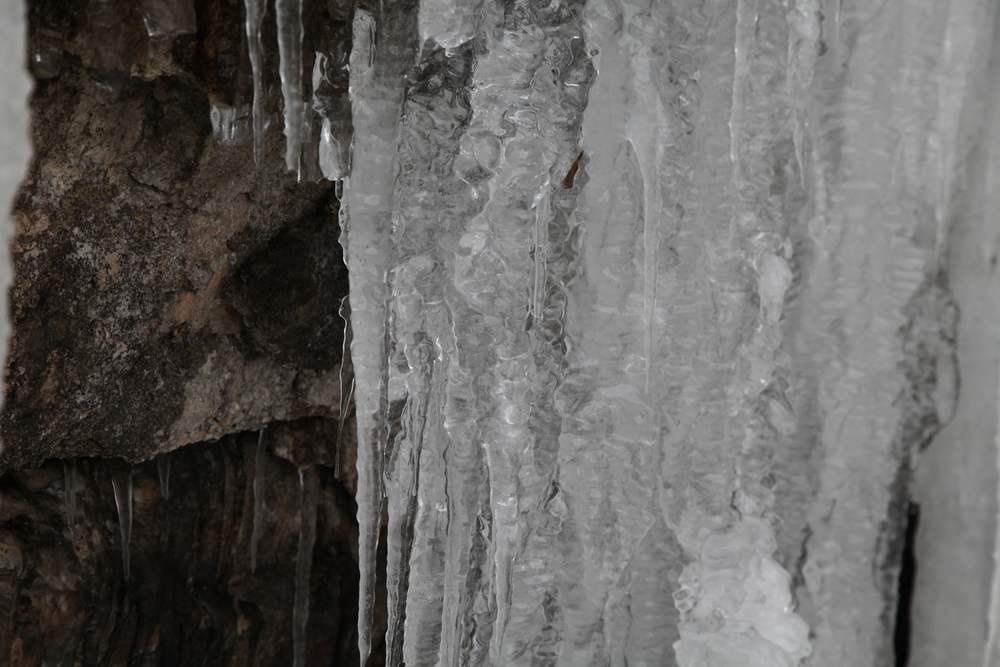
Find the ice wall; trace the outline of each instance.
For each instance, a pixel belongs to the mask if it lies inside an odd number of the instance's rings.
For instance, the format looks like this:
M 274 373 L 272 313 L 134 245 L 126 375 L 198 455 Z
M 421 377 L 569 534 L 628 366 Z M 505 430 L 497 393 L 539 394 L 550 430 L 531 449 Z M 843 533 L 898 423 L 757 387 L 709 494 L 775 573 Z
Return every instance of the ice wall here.
M 917 568 L 912 614 L 910 667 L 928 667 L 947 663 L 989 667 L 1000 664 L 1000 555 L 997 538 L 999 452 L 997 418 L 1000 405 L 1000 277 L 996 265 L 1000 244 L 1000 50 L 987 27 L 996 20 L 994 7 L 984 2 L 970 18 L 977 20 L 984 29 L 954 32 L 953 53 L 976 67 L 951 83 L 966 89 L 972 100 L 953 121 L 958 124 L 965 150 L 956 156 L 955 177 L 961 185 L 952 193 L 948 214 L 947 264 L 950 284 L 962 309 L 957 331 L 957 357 L 961 394 L 952 419 L 922 457 L 915 479 L 914 498 L 920 509 L 916 549 Z M 954 14 L 949 23 L 957 27 Z
M 0 5 L 0 79 L 4 92 L 0 104 L 0 192 L 0 366 L 4 367 L 9 333 L 8 294 L 13 277 L 8 244 L 13 232 L 11 212 L 15 195 L 26 170 L 31 153 L 28 101 L 31 86 L 26 64 L 27 8 L 23 0 L 11 0 Z
M 359 635 L 363 659 L 373 649 L 379 542 L 385 539 L 388 664 L 779 666 L 891 665 L 900 562 L 909 505 L 915 494 L 936 506 L 934 524 L 948 523 L 964 506 L 960 489 L 921 478 L 960 464 L 991 491 L 973 507 L 987 533 L 968 560 L 980 578 L 965 593 L 947 592 L 949 548 L 921 537 L 934 582 L 918 583 L 914 623 L 929 638 L 938 612 L 920 599 L 942 596 L 972 619 L 970 664 L 992 665 L 999 594 L 983 592 L 994 577 L 996 356 L 994 280 L 993 145 L 990 59 L 998 8 L 988 0 L 854 2 L 847 0 L 512 0 L 408 0 L 354 5 L 349 75 L 353 143 L 349 158 L 327 137 L 324 174 L 343 178 L 342 238 L 351 275 L 350 312 L 357 412 L 361 587 Z M 289 157 L 302 147 L 301 1 L 277 4 Z M 921 455 L 948 421 L 951 446 L 918 469 Z M 312 105 L 333 128 L 336 105 L 318 93 Z M 320 53 L 312 77 L 317 91 L 334 69 Z M 962 371 L 980 391 L 964 403 L 957 399 Z M 971 460 L 956 452 L 967 437 L 977 442 Z M 252 42 L 261 5 L 248 2 Z M 962 307 L 985 309 L 958 325 Z

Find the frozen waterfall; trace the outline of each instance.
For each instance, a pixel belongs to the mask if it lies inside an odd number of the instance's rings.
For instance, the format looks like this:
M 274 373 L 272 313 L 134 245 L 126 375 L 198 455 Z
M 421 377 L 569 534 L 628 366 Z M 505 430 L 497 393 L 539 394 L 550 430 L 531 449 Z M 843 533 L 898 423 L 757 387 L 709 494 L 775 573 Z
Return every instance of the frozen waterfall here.
M 996 482 L 997 288 L 994 275 L 998 184 L 996 3 L 985 0 L 851 2 L 847 0 L 478 0 L 394 0 L 354 6 L 348 73 L 352 142 L 348 159 L 330 135 L 337 114 L 320 93 L 334 61 L 316 52 L 312 107 L 304 100 L 301 1 L 279 0 L 277 9 L 289 168 L 299 169 L 303 142 L 320 137 L 327 177 L 344 175 L 341 221 L 350 279 L 351 348 L 357 410 L 361 589 L 359 638 L 362 660 L 372 651 L 380 541 L 386 540 L 386 660 L 391 665 L 657 665 L 745 667 L 883 665 L 891 661 L 900 557 L 909 502 L 950 490 L 921 481 L 946 466 L 947 451 L 918 469 L 921 454 L 947 422 L 979 442 L 962 465 Z M 961 655 L 990 666 L 999 654 L 997 601 L 982 598 L 990 579 L 973 586 L 983 629 Z M 248 2 L 248 35 L 258 67 L 261 4 Z M 992 536 L 971 568 L 995 581 Z M 979 329 L 960 329 L 959 304 L 978 303 Z M 980 396 L 957 404 L 960 367 Z M 948 546 L 929 546 L 931 572 L 949 559 Z M 321 113 L 324 130 L 308 135 L 307 108 Z M 929 604 L 913 619 L 918 630 L 940 613 Z M 955 344 L 967 338 L 973 358 L 960 363 Z M 975 517 L 995 523 L 996 498 Z M 935 665 L 928 647 L 912 664 Z

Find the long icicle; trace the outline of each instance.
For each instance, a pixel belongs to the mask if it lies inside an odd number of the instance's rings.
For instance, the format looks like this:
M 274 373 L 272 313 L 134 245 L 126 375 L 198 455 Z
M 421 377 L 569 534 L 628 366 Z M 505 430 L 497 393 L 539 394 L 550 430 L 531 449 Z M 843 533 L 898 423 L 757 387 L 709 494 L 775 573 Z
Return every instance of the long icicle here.
M 248 40 L 248 48 L 252 74 L 253 96 L 252 118 L 254 139 L 253 140 L 255 164 L 260 165 L 263 148 L 264 126 L 264 116 L 263 105 L 264 95 L 261 30 L 267 7 L 266 0 L 244 0 L 246 15 L 246 22 L 245 27 Z
M 344 330 L 341 359 L 338 378 L 339 384 L 339 405 L 337 438 L 336 442 L 337 450 L 335 460 L 335 475 L 337 479 L 342 479 L 342 441 L 347 413 L 354 390 L 353 369 L 350 370 L 351 381 L 349 390 L 345 386 L 345 368 L 348 364 L 352 331 L 350 323 L 350 309 L 349 298 L 346 294 L 341 300 L 338 313 L 344 324 Z
M 64 494 L 66 522 L 68 526 L 72 526 L 76 513 L 76 505 L 75 501 L 77 472 L 77 459 L 70 459 L 64 462 Z
M 169 454 L 164 453 L 157 457 L 157 469 L 161 495 L 165 499 L 170 499 L 170 474 L 171 470 Z
M 293 613 L 293 667 L 302 667 L 306 666 L 307 632 L 310 597 L 310 583 L 316 534 L 316 524 L 319 493 L 319 477 L 315 466 L 311 465 L 299 469 L 300 489 L 300 528 L 296 564 L 295 587 L 295 599 Z
M 281 78 L 283 99 L 286 143 L 286 166 L 289 171 L 294 171 L 301 179 L 303 133 L 305 121 L 302 79 L 302 41 L 303 33 L 301 0 L 276 0 L 277 27 L 280 65 L 279 69 Z
M 383 462 L 386 438 L 388 347 L 385 341 L 389 268 L 392 264 L 392 204 L 396 171 L 395 152 L 406 74 L 415 56 L 415 44 L 406 40 L 415 28 L 415 16 L 401 4 L 384 6 L 385 20 L 376 24 L 375 16 L 357 7 L 353 19 L 350 65 L 350 92 L 354 133 L 350 179 L 345 186 L 345 204 L 341 209 L 346 262 L 351 276 L 351 316 L 355 333 L 350 347 L 355 379 L 355 413 L 357 424 L 357 491 L 360 583 L 358 627 L 358 645 L 362 662 L 366 661 L 371 650 L 377 573 L 376 562 L 384 503 Z M 377 49 L 375 43 L 410 44 L 410 51 L 395 48 Z
M 131 465 L 124 464 L 112 464 L 112 484 L 119 521 L 124 579 L 127 583 L 130 578 L 130 544 L 132 528 L 132 474 Z
M 346 417 L 346 410 L 348 410 L 354 395 L 355 387 L 355 381 L 352 376 L 345 400 L 343 398 L 344 411 L 340 413 L 337 434 L 337 449 L 335 461 L 335 475 L 338 479 L 342 479 L 343 465 L 343 449 L 342 444 L 345 431 Z
M 266 448 L 264 444 L 264 429 L 259 430 L 255 456 L 253 479 L 253 515 L 250 550 L 251 572 L 256 573 L 259 541 L 262 530 L 263 516 L 265 508 L 263 494 L 263 479 L 265 475 L 266 457 Z

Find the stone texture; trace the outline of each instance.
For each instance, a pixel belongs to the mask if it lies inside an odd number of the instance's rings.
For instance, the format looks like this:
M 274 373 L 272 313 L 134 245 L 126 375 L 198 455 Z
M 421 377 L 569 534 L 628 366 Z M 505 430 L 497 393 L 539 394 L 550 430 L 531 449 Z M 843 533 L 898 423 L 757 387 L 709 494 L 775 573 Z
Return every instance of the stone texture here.
M 177 447 L 259 427 L 269 421 L 338 414 L 343 324 L 336 310 L 347 285 L 337 232 L 337 201 L 332 182 L 300 184 L 280 166 L 281 134 L 271 128 L 261 168 L 255 167 L 247 140 L 224 144 L 213 139 L 209 105 L 224 102 L 238 106 L 247 95 L 240 2 L 203 2 L 198 5 L 200 34 L 163 43 L 146 41 L 139 14 L 118 2 L 109 17 L 75 3 L 35 0 L 31 4 L 33 51 L 46 66 L 32 102 L 35 157 L 16 209 L 17 237 L 12 250 L 18 278 L 12 293 L 13 336 L 10 347 L 8 398 L 0 423 L 0 467 L 20 467 L 63 455 L 116 456 L 138 461 Z M 115 19 L 113 39 L 104 22 Z
M 111 491 L 111 463 L 95 459 L 54 460 L 36 469 L 9 473 L 0 479 L 0 663 L 11 665 L 70 664 L 99 665 L 149 664 L 290 665 L 292 606 L 298 525 L 298 476 L 295 466 L 268 451 L 263 484 L 265 505 L 256 574 L 250 570 L 250 543 L 253 521 L 253 475 L 257 433 L 230 435 L 215 443 L 189 447 L 170 455 L 170 499 L 163 499 L 153 461 L 133 467 L 133 519 L 130 581 L 123 580 L 118 520 Z M 321 492 L 311 588 L 312 605 L 307 652 L 317 664 L 357 664 L 354 624 L 357 595 L 355 506 L 347 486 L 334 479 L 331 468 L 321 468 Z M 272 425 L 264 437 L 276 447 L 308 446 L 317 436 L 316 423 L 288 422 Z
M 183 664 L 289 665 L 300 499 L 297 465 L 318 465 L 320 492 L 307 647 L 308 663 L 356 664 L 357 549 L 354 419 L 341 413 L 341 387 L 350 381 L 350 364 L 341 375 L 344 323 L 338 311 L 348 286 L 339 240 L 337 191 L 330 181 L 299 183 L 284 171 L 275 49 L 266 52 L 264 113 L 269 124 L 260 167 L 255 165 L 245 119 L 251 92 L 240 0 L 199 0 L 193 3 L 198 32 L 149 39 L 142 18 L 150 2 L 29 0 L 29 55 L 36 86 L 31 105 L 34 159 L 17 201 L 8 382 L 0 433 L 0 664 Z M 131 578 L 123 579 L 121 536 L 110 476 L 134 462 Z M 259 428 L 267 446 L 258 570 L 251 573 L 254 458 Z M 169 459 L 171 498 L 161 497 L 156 467 Z M 326 93 L 331 110 L 346 106 L 335 74 Z M 235 118 L 230 134 L 220 134 L 219 119 L 230 108 Z M 325 40 L 345 25 L 325 17 Z M 16 135 L 5 126 L 4 141 Z

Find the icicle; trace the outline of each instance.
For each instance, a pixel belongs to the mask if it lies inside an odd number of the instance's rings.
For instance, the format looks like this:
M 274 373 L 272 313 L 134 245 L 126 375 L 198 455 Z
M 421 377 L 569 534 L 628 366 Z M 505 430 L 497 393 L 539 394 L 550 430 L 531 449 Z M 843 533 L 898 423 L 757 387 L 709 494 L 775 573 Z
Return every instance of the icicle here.
M 312 77 L 313 100 L 312 107 L 322 120 L 318 152 L 319 166 L 324 177 L 329 180 L 337 180 L 346 177 L 348 173 L 349 142 L 338 136 L 336 125 L 343 125 L 337 117 L 342 89 L 338 89 L 335 76 L 338 72 L 334 59 L 326 53 L 316 52 Z M 339 82 L 342 87 L 347 82 Z
M 277 26 L 284 113 L 286 144 L 286 168 L 301 177 L 303 132 L 305 121 L 302 81 L 302 39 L 303 33 L 301 0 L 276 0 Z
M 211 105 L 210 118 L 215 139 L 223 145 L 236 145 L 244 143 L 247 138 L 251 122 L 249 110 L 244 107 L 236 107 L 220 103 Z
M 253 512 L 251 542 L 250 548 L 251 572 L 256 573 L 259 540 L 262 532 L 263 515 L 265 510 L 263 491 L 267 453 L 264 444 L 264 428 L 259 431 L 254 464 L 253 489 Z
M 169 485 L 170 477 L 170 463 L 169 454 L 164 453 L 157 458 L 157 469 L 160 487 L 161 496 L 165 499 L 169 499 L 170 495 L 170 489 Z
M 834 44 L 839 52 L 841 45 L 842 17 L 843 15 L 843 0 L 835 0 L 834 21 L 833 20 L 835 33 L 834 40 Z
M 804 186 L 806 177 L 805 166 L 806 102 L 808 98 L 808 90 L 813 81 L 821 36 L 819 0 L 796 0 L 787 11 L 786 18 L 789 29 L 786 81 L 793 106 L 793 137 L 794 151 L 801 181 Z
M 193 34 L 197 32 L 196 15 L 193 0 L 144 0 L 143 5 L 143 20 L 149 38 L 165 38 L 188 34 Z
M 364 333 L 352 337 L 351 356 L 356 381 L 355 401 L 357 428 L 357 495 L 359 530 L 360 591 L 359 596 L 359 650 L 362 662 L 369 658 L 374 611 L 377 567 L 375 562 L 381 525 L 384 483 L 382 474 L 387 406 L 387 360 L 386 327 L 387 275 L 392 263 L 392 201 L 397 167 L 394 158 L 403 93 L 404 73 L 413 61 L 409 54 L 396 48 L 376 51 L 375 32 L 383 29 L 385 42 L 405 44 L 408 20 L 402 7 L 391 5 L 384 29 L 377 28 L 374 17 L 361 9 L 355 9 L 349 83 L 354 133 L 350 182 L 345 189 L 346 200 L 341 208 L 343 219 L 345 255 L 351 276 L 351 314 L 353 331 Z
M 345 385 L 345 367 L 349 358 L 351 330 L 350 321 L 350 315 L 349 296 L 345 295 L 341 300 L 338 313 L 344 324 L 344 334 L 342 346 L 342 353 L 338 379 L 340 393 L 338 419 L 337 442 L 337 450 L 335 462 L 335 476 L 341 480 L 342 466 L 342 441 L 347 414 L 354 389 L 354 381 L 352 376 L 349 390 Z
M 342 457 L 343 448 L 341 444 L 343 440 L 347 411 L 353 398 L 355 389 L 355 380 L 352 376 L 346 397 L 343 401 L 343 410 L 339 417 L 337 437 L 337 451 L 335 467 L 335 475 L 338 479 L 342 479 L 343 462 Z
M 263 51 L 261 31 L 267 5 L 266 0 L 244 0 L 246 15 L 246 32 L 248 40 L 248 49 L 252 72 L 253 90 L 252 124 L 253 128 L 254 156 L 255 163 L 259 165 L 261 161 L 264 133 L 264 122 L 263 103 L 264 99 L 263 78 L 263 66 L 262 59 Z
M 69 459 L 63 463 L 64 473 L 64 494 L 66 521 L 68 526 L 72 526 L 76 513 L 76 503 L 75 503 L 77 472 L 77 463 L 76 459 Z
M 734 63 L 731 106 L 729 123 L 730 139 L 730 156 L 733 174 L 733 184 L 738 189 L 742 180 L 742 155 L 741 144 L 744 140 L 743 133 L 744 129 L 743 116 L 745 108 L 745 98 L 751 75 L 750 66 L 750 58 L 758 17 L 758 0 L 736 0 L 736 21 L 734 41 Z
M 113 465 L 112 474 L 112 484 L 119 520 L 124 578 L 126 582 L 130 579 L 130 543 L 132 528 L 132 474 L 131 465 L 123 464 Z
M 309 614 L 310 583 L 316 534 L 317 509 L 319 496 L 319 475 L 314 465 L 299 469 L 300 489 L 300 528 L 296 561 L 295 596 L 293 615 L 293 667 L 304 667 L 306 663 L 307 633 Z
M 546 283 L 548 239 L 548 221 L 551 215 L 549 197 L 550 182 L 546 181 L 535 198 L 534 205 L 535 212 L 534 216 L 533 281 L 531 291 L 531 300 L 529 311 L 534 327 L 542 320 Z

